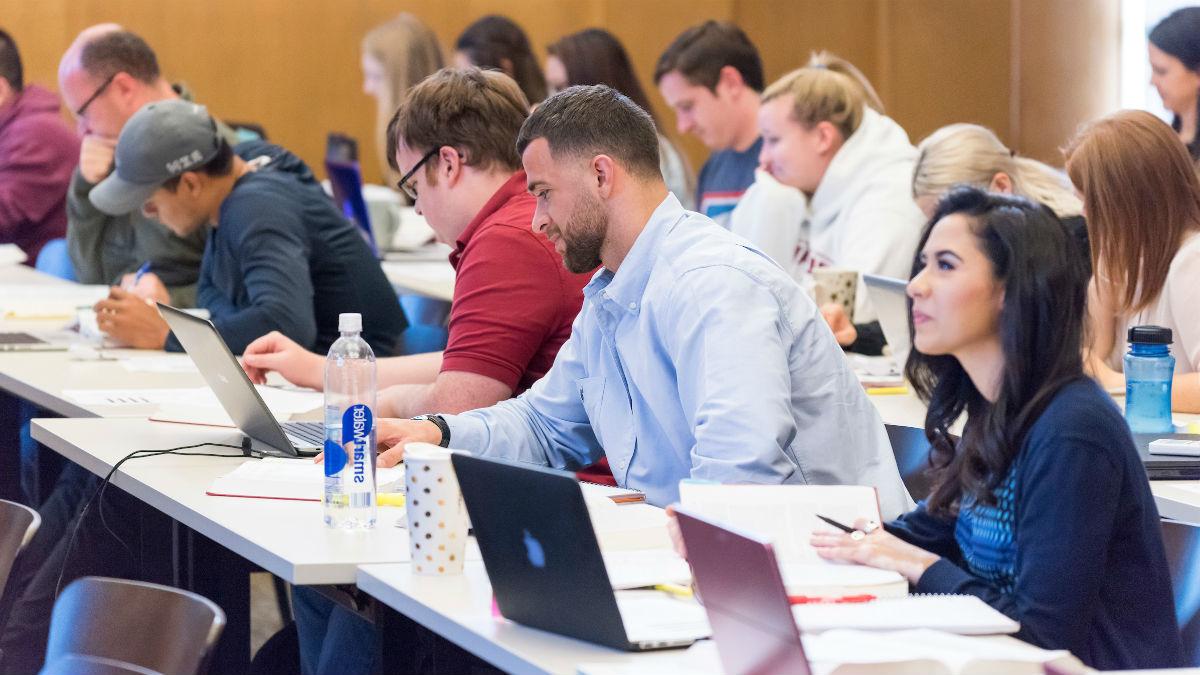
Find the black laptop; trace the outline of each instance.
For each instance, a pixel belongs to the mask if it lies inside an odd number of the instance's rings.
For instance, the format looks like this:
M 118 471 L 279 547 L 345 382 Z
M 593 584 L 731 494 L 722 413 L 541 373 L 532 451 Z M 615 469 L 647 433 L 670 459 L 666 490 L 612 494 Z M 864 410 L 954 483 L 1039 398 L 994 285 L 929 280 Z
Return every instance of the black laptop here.
M 1200 440 L 1200 434 L 1148 433 L 1135 433 L 1133 436 L 1149 480 L 1193 480 L 1200 479 L 1200 457 L 1149 454 L 1149 444 L 1155 440 L 1166 439 Z
M 525 464 L 476 457 L 463 453 L 454 453 L 452 461 L 499 610 L 504 617 L 524 625 L 623 650 L 636 651 L 687 646 L 710 633 L 704 610 L 698 604 L 651 590 L 618 596 L 613 591 L 578 480 L 572 474 Z

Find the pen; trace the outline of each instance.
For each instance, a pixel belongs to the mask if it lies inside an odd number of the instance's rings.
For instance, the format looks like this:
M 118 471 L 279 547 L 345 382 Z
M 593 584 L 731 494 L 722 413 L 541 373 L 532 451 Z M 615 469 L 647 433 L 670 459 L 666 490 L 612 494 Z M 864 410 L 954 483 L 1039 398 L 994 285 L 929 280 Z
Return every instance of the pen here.
M 908 393 L 908 388 L 905 386 L 894 386 L 892 387 L 870 387 L 865 390 L 868 395 L 902 395 Z
M 664 592 L 670 595 L 680 598 L 689 598 L 693 597 L 693 591 L 689 587 L 677 584 L 664 583 L 654 585 L 652 589 Z
M 840 604 L 861 603 L 870 602 L 876 600 L 876 596 L 868 594 L 861 595 L 834 597 L 804 596 L 788 596 L 789 604 L 795 605 L 800 604 Z
M 859 540 L 877 529 L 878 525 L 872 521 L 866 527 L 860 530 L 844 524 L 836 520 L 819 514 L 815 514 L 817 518 L 838 529 L 851 535 L 851 539 Z
M 377 496 L 377 505 L 382 506 L 396 506 L 403 507 L 406 503 L 406 495 L 399 493 L 379 493 Z

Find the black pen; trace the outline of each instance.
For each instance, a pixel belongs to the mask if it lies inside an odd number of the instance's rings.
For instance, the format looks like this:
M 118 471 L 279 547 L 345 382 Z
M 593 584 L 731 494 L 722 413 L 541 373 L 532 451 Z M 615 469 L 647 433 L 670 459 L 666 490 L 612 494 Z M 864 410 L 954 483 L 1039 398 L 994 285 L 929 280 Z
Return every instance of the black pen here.
M 814 514 L 818 518 L 828 524 L 846 533 L 850 534 L 852 539 L 859 540 L 877 529 L 878 525 L 874 522 L 870 522 L 867 527 L 861 530 L 852 527 L 831 518 L 818 514 Z

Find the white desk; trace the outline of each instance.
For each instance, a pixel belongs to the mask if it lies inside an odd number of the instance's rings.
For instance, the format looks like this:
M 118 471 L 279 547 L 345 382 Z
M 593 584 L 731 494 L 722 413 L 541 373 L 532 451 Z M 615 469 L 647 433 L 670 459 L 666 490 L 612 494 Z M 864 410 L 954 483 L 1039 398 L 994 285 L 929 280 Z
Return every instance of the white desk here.
M 245 460 L 232 449 L 202 448 L 194 451 L 229 453 L 230 458 L 163 456 L 128 461 L 113 478 L 113 484 L 158 510 L 248 560 L 294 584 L 345 584 L 354 583 L 357 565 L 404 561 L 409 559 L 407 531 L 392 525 L 404 514 L 401 508 L 379 507 L 379 527 L 372 533 L 353 533 L 331 530 L 323 524 L 321 503 L 207 496 L 205 491 L 215 478 L 228 473 Z M 202 442 L 240 443 L 241 434 L 235 430 L 153 422 L 143 419 L 38 419 L 32 424 L 34 438 L 95 474 L 104 476 L 119 459 L 137 449 L 162 449 Z
M 385 274 L 397 292 L 412 292 L 448 302 L 453 300 L 455 277 L 455 271 L 446 260 L 435 261 L 423 260 L 410 261 L 384 260 L 381 264 Z
M 681 659 L 682 650 L 636 653 L 625 652 L 519 625 L 492 614 L 492 589 L 482 562 L 468 561 L 461 576 L 429 577 L 412 574 L 408 564 L 366 565 L 359 569 L 357 580 L 359 588 L 386 605 L 506 672 L 525 674 L 574 674 L 580 662 L 635 663 L 653 673 L 655 663 L 662 663 L 664 670 Z

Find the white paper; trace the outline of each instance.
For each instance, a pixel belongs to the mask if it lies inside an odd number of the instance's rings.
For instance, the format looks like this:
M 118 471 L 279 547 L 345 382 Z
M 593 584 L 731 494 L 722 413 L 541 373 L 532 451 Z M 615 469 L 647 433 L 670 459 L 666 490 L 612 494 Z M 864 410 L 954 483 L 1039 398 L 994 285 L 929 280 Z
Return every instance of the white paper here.
M 807 562 L 829 564 L 818 556 L 809 542 L 813 531 L 835 531 L 832 527 L 817 518 L 817 513 L 851 526 L 860 518 L 879 522 L 878 500 L 875 488 L 860 486 L 772 485 L 722 485 L 681 481 L 680 486 L 681 502 L 685 508 L 722 524 L 757 535 L 772 542 L 781 563 Z
M 108 295 L 110 287 L 101 285 L 61 284 L 0 284 L 0 319 L 71 319 L 76 317 L 78 308 L 91 308 L 94 304 Z
M 690 584 L 691 576 L 688 564 L 670 549 L 643 549 L 641 550 L 613 551 L 604 552 L 603 556 L 611 585 L 616 590 L 650 587 L 659 584 Z
M 8 266 L 20 264 L 27 260 L 27 256 L 21 248 L 14 244 L 0 244 L 0 266 Z
M 323 494 L 325 477 L 323 464 L 305 458 L 295 459 L 270 457 L 245 462 L 232 472 L 219 478 L 209 487 L 208 492 L 215 495 L 320 501 Z M 404 485 L 404 467 L 377 468 L 376 481 L 378 492 L 401 492 Z
M 991 607 L 975 596 L 965 595 L 915 595 L 902 598 L 884 599 L 863 603 L 804 604 L 792 607 L 793 616 L 803 632 L 818 632 L 843 628 L 878 631 L 926 628 L 966 635 L 978 635 L 1014 633 L 1019 629 L 1019 624 Z
M 839 666 L 875 664 L 898 664 L 906 662 L 923 661 L 943 664 L 948 671 L 954 673 L 970 672 L 972 664 L 1006 664 L 1005 668 L 991 668 L 988 672 L 1041 672 L 1041 664 L 1067 656 L 1069 652 L 1045 650 L 1013 641 L 990 638 L 969 637 L 931 630 L 913 630 L 890 632 L 865 632 L 853 630 L 832 630 L 819 635 L 805 634 L 802 639 L 806 655 L 817 673 L 832 672 Z M 1034 667 L 1021 668 L 1021 664 Z
M 185 355 L 156 355 L 154 356 L 145 356 L 123 357 L 119 359 L 121 365 L 127 372 L 142 373 L 192 373 L 199 372 L 194 362 Z
M 70 389 L 63 392 L 66 397 L 82 405 L 164 405 L 219 406 L 219 402 L 210 388 L 206 387 L 191 388 L 115 389 Z M 295 390 L 286 390 L 264 385 L 256 385 L 260 395 L 275 415 L 287 415 L 311 411 L 322 406 L 324 401 L 322 392 Z

